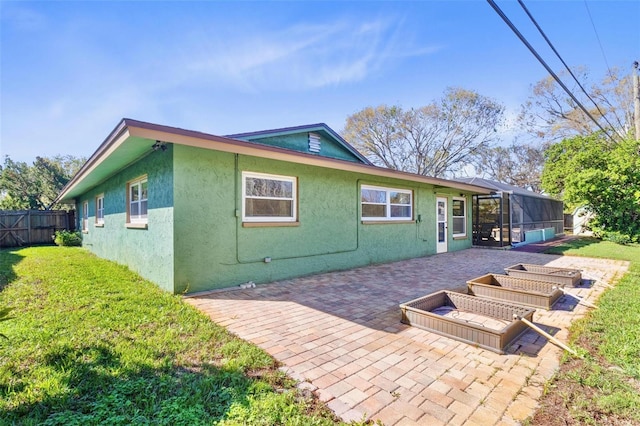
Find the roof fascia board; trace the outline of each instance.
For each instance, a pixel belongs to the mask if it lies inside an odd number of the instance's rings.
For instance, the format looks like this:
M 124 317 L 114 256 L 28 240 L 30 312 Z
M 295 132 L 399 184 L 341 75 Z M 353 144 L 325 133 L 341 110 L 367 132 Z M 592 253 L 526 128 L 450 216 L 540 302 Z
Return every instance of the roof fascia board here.
M 170 128 L 168 131 L 157 125 L 146 125 L 149 123 L 137 123 L 138 125 L 131 123 L 129 127 L 129 132 L 131 136 L 154 140 L 159 140 L 194 147 L 270 159 L 334 169 L 344 171 L 363 173 L 378 176 L 411 181 L 477 193 L 489 193 L 490 191 L 485 188 L 475 185 L 418 175 L 370 165 L 323 157 L 290 151 L 282 148 L 261 145 L 218 136 Z
M 251 132 L 225 135 L 226 138 L 246 140 L 251 140 L 259 138 L 272 137 L 294 134 L 304 132 L 315 131 L 326 128 L 321 124 L 314 124 L 310 125 L 304 125 L 300 126 L 276 129 Z
M 79 182 L 83 176 L 91 172 L 108 157 L 123 143 L 130 137 L 129 129 L 126 124 L 126 120 L 124 118 L 110 134 L 89 159 L 63 188 L 54 201 L 56 203 L 65 198 L 66 194 L 72 190 Z
M 199 132 L 128 119 L 123 119 L 70 181 L 65 186 L 53 202 L 60 202 L 81 181 L 84 176 L 91 172 L 107 158 L 130 137 L 138 137 L 206 149 L 284 161 L 364 174 L 410 181 L 476 193 L 487 194 L 491 191 L 481 186 L 420 175 L 378 167 L 368 162 L 363 164 L 302 153 L 271 146 L 262 145 Z
M 362 154 L 357 150 L 341 136 L 337 133 L 331 128 L 323 124 L 324 129 L 329 133 L 350 151 L 365 163 L 365 164 L 372 165 L 374 164 L 370 161 Z

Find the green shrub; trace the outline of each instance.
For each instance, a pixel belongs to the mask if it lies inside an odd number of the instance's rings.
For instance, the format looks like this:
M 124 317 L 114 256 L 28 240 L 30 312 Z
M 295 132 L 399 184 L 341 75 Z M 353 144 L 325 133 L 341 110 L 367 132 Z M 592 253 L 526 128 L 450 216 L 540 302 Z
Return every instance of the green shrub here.
M 626 245 L 632 243 L 632 237 L 617 231 L 612 231 L 608 232 L 603 232 L 602 236 L 602 240 L 612 242 L 617 244 Z
M 60 231 L 56 231 L 53 238 L 56 245 L 61 246 L 81 246 L 82 242 L 82 237 L 80 231 L 73 232 L 65 230 Z

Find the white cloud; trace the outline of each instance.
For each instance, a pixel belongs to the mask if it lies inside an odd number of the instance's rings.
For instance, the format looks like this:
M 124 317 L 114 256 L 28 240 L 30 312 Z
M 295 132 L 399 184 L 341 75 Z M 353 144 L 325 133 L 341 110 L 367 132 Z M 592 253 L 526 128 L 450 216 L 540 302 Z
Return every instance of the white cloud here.
M 218 81 L 244 91 L 302 90 L 360 81 L 379 72 L 385 67 L 396 66 L 396 62 L 402 58 L 432 54 L 441 48 L 437 46 L 418 47 L 411 44 L 412 37 L 403 27 L 401 20 L 379 19 L 355 23 L 345 19 L 322 24 L 300 24 L 270 32 L 261 29 L 249 34 L 240 32 L 229 37 L 213 33 L 199 38 L 207 40 L 194 49 L 184 53 L 183 72 L 190 73 L 191 78 Z
M 262 105 L 253 109 L 275 120 L 270 103 L 283 98 L 278 95 L 312 96 L 316 89 L 356 83 L 402 68 L 404 59 L 428 55 L 438 51 L 441 47 L 417 45 L 416 35 L 402 20 L 391 17 L 371 18 L 359 16 L 325 20 L 320 19 L 270 28 L 250 22 L 243 29 L 233 25 L 211 26 L 195 25 L 191 30 L 153 37 L 146 34 L 130 39 L 118 36 L 119 24 L 109 19 L 95 23 L 87 18 L 62 20 L 54 33 L 37 33 L 38 28 L 47 27 L 54 20 L 15 7 L 10 16 L 3 10 L 2 24 L 11 22 L 16 30 L 37 30 L 31 43 L 42 48 L 41 52 L 32 52 L 39 61 L 20 60 L 18 48 L 11 53 L 25 67 L 18 84 L 3 86 L 2 101 L 5 106 L 1 115 L 3 125 L 0 134 L 2 153 L 19 160 L 40 155 L 70 154 L 89 156 L 122 116 L 204 130 L 210 127 L 214 110 L 218 121 L 227 122 L 229 110 L 246 111 L 246 104 L 254 101 Z M 235 106 L 228 106 L 225 96 L 241 99 Z

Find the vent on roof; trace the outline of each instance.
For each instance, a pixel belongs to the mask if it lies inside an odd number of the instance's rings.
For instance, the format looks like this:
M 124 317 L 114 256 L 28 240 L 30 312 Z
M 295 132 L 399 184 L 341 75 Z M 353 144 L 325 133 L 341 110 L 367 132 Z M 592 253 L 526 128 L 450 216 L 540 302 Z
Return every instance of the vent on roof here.
M 310 133 L 308 134 L 309 144 L 309 151 L 312 152 L 319 153 L 321 148 L 321 144 L 320 137 L 318 134 L 314 133 Z

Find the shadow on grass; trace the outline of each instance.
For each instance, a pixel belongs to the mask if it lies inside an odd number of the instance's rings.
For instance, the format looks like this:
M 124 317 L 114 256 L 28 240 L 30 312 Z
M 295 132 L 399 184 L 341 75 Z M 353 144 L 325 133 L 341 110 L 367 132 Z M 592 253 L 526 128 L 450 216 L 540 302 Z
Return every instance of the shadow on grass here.
M 9 284 L 14 281 L 17 277 L 16 272 L 15 274 L 14 266 L 20 262 L 23 258 L 25 257 L 16 253 L 16 249 L 0 249 L 0 292 Z
M 60 384 L 51 394 L 35 402 L 18 404 L 14 408 L 3 412 L 2 417 L 9 424 L 181 424 L 214 424 L 225 418 L 232 405 L 249 406 L 251 395 L 256 394 L 267 385 L 248 378 L 240 371 L 227 370 L 211 365 L 200 365 L 189 368 L 175 368 L 169 361 L 165 366 L 157 368 L 132 362 L 124 362 L 108 345 L 99 345 L 75 347 L 62 343 L 51 348 L 44 354 L 43 364 L 51 368 Z M 27 386 L 23 383 L 9 386 L 9 383 L 0 383 L 0 395 L 6 399 L 11 392 L 19 392 Z

